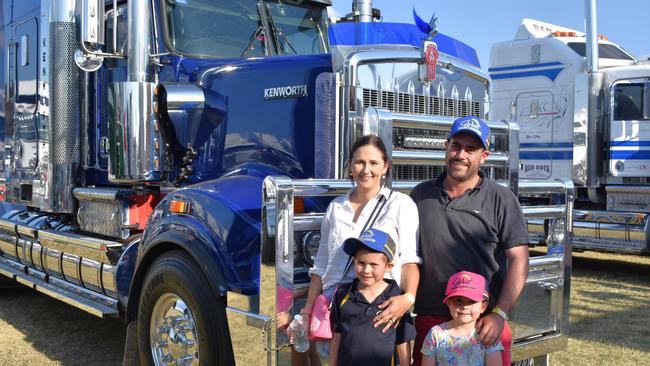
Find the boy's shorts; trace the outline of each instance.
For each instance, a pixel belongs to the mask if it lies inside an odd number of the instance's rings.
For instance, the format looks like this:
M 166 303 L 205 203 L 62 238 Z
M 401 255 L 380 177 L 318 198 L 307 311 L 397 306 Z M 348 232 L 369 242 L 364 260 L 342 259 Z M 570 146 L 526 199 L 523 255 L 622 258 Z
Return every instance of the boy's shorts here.
M 422 361 L 422 355 L 421 351 L 424 339 L 432 327 L 452 319 L 448 317 L 438 316 L 419 315 L 415 317 L 416 336 L 413 351 L 414 366 L 420 366 Z M 501 340 L 504 350 L 502 353 L 502 366 L 510 366 L 511 362 L 511 357 L 512 333 L 507 321 L 505 321 L 503 331 L 501 336 Z

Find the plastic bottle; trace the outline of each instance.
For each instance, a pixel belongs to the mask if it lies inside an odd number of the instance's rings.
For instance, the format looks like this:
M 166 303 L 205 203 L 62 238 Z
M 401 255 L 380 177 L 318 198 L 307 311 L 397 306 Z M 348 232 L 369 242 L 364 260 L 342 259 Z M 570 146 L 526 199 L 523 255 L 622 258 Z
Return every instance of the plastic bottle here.
M 302 353 L 307 351 L 309 348 L 309 341 L 307 335 L 307 329 L 302 319 L 301 315 L 296 314 L 293 320 L 290 325 L 293 335 L 293 346 L 296 352 Z

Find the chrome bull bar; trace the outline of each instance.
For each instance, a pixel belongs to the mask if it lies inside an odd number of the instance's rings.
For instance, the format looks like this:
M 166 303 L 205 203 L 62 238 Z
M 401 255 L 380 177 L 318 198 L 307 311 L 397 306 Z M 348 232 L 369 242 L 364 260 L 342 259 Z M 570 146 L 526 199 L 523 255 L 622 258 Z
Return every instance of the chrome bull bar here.
M 392 157 L 392 164 L 397 165 L 435 165 L 442 166 L 445 162 L 444 139 L 438 139 L 432 143 L 437 144 L 436 149 L 422 150 L 416 150 L 398 149 L 393 146 L 393 127 L 399 127 L 426 130 L 437 130 L 445 132 L 450 130 L 455 118 L 451 117 L 437 116 L 419 114 L 397 113 L 384 108 L 370 107 L 363 112 L 363 134 L 375 134 L 382 138 L 386 145 L 388 155 Z M 512 122 L 484 120 L 491 130 L 492 142 L 495 137 L 507 138 L 507 146 L 501 146 L 501 151 L 492 151 L 484 164 L 485 167 L 494 168 L 501 168 L 506 170 L 506 185 L 512 188 L 516 192 L 519 164 L 519 129 L 518 124 Z
M 277 326 L 278 313 L 287 312 L 292 315 L 298 311 L 300 304 L 296 294 L 300 284 L 294 282 L 296 270 L 294 262 L 298 249 L 294 232 L 319 230 L 324 213 L 294 214 L 293 200 L 297 197 L 335 196 L 343 194 L 353 187 L 352 182 L 348 180 L 306 179 L 293 180 L 287 177 L 267 177 L 264 182 L 263 235 L 261 253 L 261 270 L 259 314 L 251 314 L 251 318 L 263 318 L 268 320 L 265 327 L 265 349 L 267 353 L 266 364 L 291 364 L 291 350 L 283 328 Z M 560 249 L 550 251 L 547 255 L 530 258 L 528 283 L 539 282 L 555 291 L 559 291 L 549 312 L 552 316 L 551 327 L 533 335 L 518 336 L 516 323 L 523 315 L 536 316 L 525 309 L 517 308 L 513 311 L 514 335 L 513 361 L 537 356 L 563 348 L 567 344 L 562 325 L 568 323 L 568 308 L 571 268 L 571 225 L 574 189 L 571 180 L 542 185 L 536 182 L 519 181 L 519 190 L 527 194 L 552 192 L 564 194 L 566 205 L 522 207 L 526 219 L 550 219 L 563 224 L 552 224 L 548 226 L 563 231 L 555 236 L 562 239 L 554 244 Z M 407 193 L 419 182 L 396 182 L 392 188 Z M 278 288 L 291 289 L 280 295 Z M 560 280 L 551 282 L 558 275 Z M 293 304 L 287 308 L 287 303 Z

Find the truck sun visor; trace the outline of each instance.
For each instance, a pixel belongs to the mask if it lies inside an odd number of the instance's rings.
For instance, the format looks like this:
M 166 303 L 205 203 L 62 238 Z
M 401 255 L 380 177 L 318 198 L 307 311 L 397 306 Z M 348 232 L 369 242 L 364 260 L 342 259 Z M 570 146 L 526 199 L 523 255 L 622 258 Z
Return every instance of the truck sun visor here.
M 331 47 L 339 45 L 344 46 L 382 44 L 400 44 L 421 47 L 422 39 L 428 36 L 413 24 L 383 22 L 381 23 L 342 23 L 332 24 L 329 28 L 329 38 Z M 432 39 L 437 43 L 439 51 L 458 58 L 478 67 L 480 66 L 476 50 L 464 43 L 446 35 L 439 33 Z

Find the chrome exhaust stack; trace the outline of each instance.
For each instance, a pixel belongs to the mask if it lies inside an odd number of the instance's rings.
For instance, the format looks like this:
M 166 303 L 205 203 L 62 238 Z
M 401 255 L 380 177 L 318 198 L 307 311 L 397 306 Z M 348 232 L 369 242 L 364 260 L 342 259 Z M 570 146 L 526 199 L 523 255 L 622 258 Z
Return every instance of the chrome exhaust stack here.
M 153 74 L 149 60 L 151 44 L 152 14 L 151 2 L 147 0 L 133 0 L 128 2 L 128 38 L 127 81 L 112 83 L 109 87 L 109 93 L 113 96 L 109 99 L 110 109 L 115 112 L 109 116 L 109 180 L 120 183 L 159 182 L 164 178 L 165 162 L 162 150 L 163 142 L 159 124 L 155 117 L 155 110 Z
M 80 70 L 73 59 L 79 40 L 75 18 L 75 1 L 67 1 L 52 1 L 49 8 L 50 13 L 48 55 L 48 77 L 50 104 L 48 131 L 49 175 L 46 177 L 49 195 L 41 205 L 41 209 L 51 212 L 72 213 L 76 207 L 72 194 L 72 190 L 78 183 L 80 161 L 81 137 L 81 91 L 72 85 L 80 85 Z

